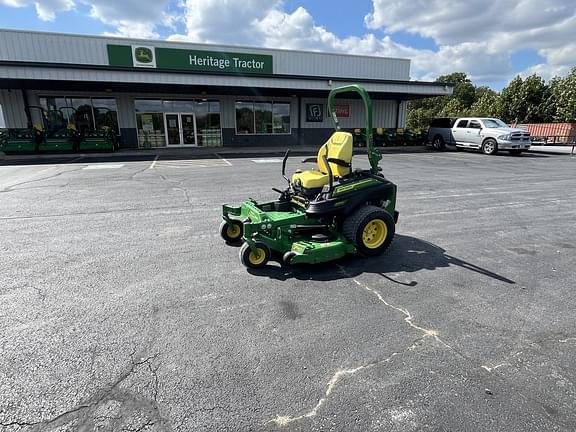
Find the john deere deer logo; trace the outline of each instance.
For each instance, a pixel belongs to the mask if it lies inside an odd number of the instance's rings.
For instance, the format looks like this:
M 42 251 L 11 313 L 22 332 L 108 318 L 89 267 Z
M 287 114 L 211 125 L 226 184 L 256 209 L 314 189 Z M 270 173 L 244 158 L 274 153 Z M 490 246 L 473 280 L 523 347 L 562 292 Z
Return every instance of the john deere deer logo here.
M 152 63 L 153 61 L 153 53 L 151 49 L 144 47 L 137 47 L 134 52 L 135 54 L 135 59 L 140 63 Z

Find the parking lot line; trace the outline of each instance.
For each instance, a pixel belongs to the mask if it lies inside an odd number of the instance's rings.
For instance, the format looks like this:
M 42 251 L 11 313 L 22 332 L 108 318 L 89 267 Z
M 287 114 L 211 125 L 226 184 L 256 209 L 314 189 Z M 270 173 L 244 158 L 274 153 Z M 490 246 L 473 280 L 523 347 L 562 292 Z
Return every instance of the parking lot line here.
M 154 159 L 151 164 L 150 163 L 149 169 L 154 169 L 155 166 L 157 161 L 158 161 L 159 157 L 159 155 L 156 155 Z
M 229 167 L 233 165 L 231 163 L 223 159 L 209 159 L 171 160 L 166 160 L 158 159 L 154 165 L 154 169 L 165 168 L 199 168 L 222 167 Z
M 83 168 L 85 170 L 89 170 L 108 169 L 118 169 L 124 167 L 124 164 L 119 164 L 103 163 L 99 163 L 97 164 L 90 164 Z
M 220 154 L 216 153 L 215 154 L 217 157 L 225 162 L 230 166 L 232 166 L 232 165 L 227 159 L 223 158 Z

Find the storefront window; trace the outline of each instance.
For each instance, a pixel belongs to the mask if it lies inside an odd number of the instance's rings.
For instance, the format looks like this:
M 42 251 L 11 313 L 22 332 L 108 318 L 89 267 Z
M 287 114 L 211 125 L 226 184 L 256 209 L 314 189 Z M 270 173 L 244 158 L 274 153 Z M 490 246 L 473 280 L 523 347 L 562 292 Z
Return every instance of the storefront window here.
M 272 134 L 272 103 L 268 102 L 258 102 L 254 104 L 255 126 L 255 130 L 257 134 Z
M 146 112 L 144 113 L 153 112 L 164 112 L 162 100 L 152 100 L 136 99 L 134 102 L 136 112 Z
M 194 113 L 194 101 L 167 101 L 163 101 L 163 106 L 164 112 L 181 113 Z
M 97 129 L 107 127 L 112 129 L 119 133 L 119 130 L 117 118 L 117 109 L 116 100 L 112 98 L 92 98 L 92 102 L 94 115 L 94 119 Z
M 165 133 L 164 116 L 162 113 L 137 113 L 136 117 L 137 121 L 138 139 L 140 147 L 148 148 L 155 147 L 162 147 L 166 145 Z
M 198 135 L 198 142 L 199 146 L 212 147 L 222 146 L 222 142 L 220 120 L 220 103 L 217 101 L 198 101 L 195 108 L 196 120 Z
M 236 101 L 236 134 L 254 134 L 254 104 L 251 102 Z
M 165 128 L 166 116 L 169 115 L 169 120 L 173 126 L 168 128 L 170 135 L 168 139 L 170 145 L 185 145 L 197 143 L 197 145 L 214 147 L 222 145 L 222 139 L 220 117 L 220 102 L 213 100 L 151 100 L 139 99 L 134 101 L 136 111 L 139 147 L 162 147 L 167 145 L 167 140 Z M 196 129 L 194 137 L 186 135 L 194 129 L 186 129 L 184 125 L 193 124 L 185 121 L 193 117 L 189 115 L 194 113 Z
M 260 102 L 236 101 L 236 134 L 286 134 L 290 133 L 290 103 L 272 102 Z
M 283 134 L 290 133 L 290 103 L 274 103 L 273 108 L 273 125 L 274 133 Z
M 79 131 L 85 132 L 96 129 L 110 128 L 119 134 L 116 100 L 113 98 L 84 98 L 62 97 L 40 97 L 40 106 L 45 110 L 44 115 L 44 127 L 49 131 L 55 131 L 70 126 L 75 128 Z

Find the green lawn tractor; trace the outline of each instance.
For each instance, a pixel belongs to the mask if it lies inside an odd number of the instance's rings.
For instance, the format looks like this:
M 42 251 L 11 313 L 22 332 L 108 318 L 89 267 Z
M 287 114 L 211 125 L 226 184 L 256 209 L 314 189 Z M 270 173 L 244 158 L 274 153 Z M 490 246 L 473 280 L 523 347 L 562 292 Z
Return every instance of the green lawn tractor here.
M 7 154 L 18 153 L 32 153 L 37 151 L 39 143 L 43 140 L 43 136 L 42 132 L 34 128 L 28 129 L 8 129 L 3 132 L 0 138 L 0 150 Z
M 278 200 L 261 203 L 250 199 L 239 205 L 224 205 L 220 234 L 228 244 L 243 244 L 240 250 L 240 260 L 247 268 L 258 268 L 267 264 L 273 252 L 281 254 L 285 264 L 318 263 L 334 260 L 349 254 L 368 256 L 378 255 L 388 248 L 394 236 L 398 213 L 395 208 L 397 186 L 383 176 L 379 164 L 382 154 L 374 147 L 372 128 L 372 110 L 371 101 L 365 89 L 355 84 L 333 89 L 328 96 L 328 107 L 336 130 L 319 151 L 317 157 L 304 159 L 303 163 L 315 163 L 315 169 L 295 172 L 289 180 L 285 173 L 289 150 L 285 155 L 282 167 L 282 174 L 289 184 L 285 190 L 274 189 L 279 195 Z M 370 169 L 352 169 L 353 137 L 351 133 L 340 130 L 339 122 L 334 109 L 334 101 L 336 94 L 357 92 L 363 100 L 366 116 L 367 151 L 370 164 Z

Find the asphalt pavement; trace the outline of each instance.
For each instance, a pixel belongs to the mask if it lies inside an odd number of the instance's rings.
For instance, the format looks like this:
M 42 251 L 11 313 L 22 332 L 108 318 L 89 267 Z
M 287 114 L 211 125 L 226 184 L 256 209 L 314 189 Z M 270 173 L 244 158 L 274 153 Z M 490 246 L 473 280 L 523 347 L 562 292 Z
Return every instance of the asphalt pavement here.
M 251 198 L 274 199 L 273 187 L 283 187 L 280 158 L 273 156 L 236 158 L 112 157 L 53 160 L 0 161 L 0 427 L 2 431 L 487 431 L 572 431 L 576 429 L 576 260 L 576 158 L 562 155 L 485 156 L 474 152 L 431 153 L 390 153 L 381 161 L 385 174 L 399 186 L 397 238 L 383 256 L 366 259 L 351 256 L 333 263 L 289 268 L 272 261 L 264 270 L 248 271 L 239 263 L 238 248 L 226 246 L 218 234 L 222 204 Z M 298 168 L 300 157 L 289 159 L 289 171 Z M 355 166 L 367 166 L 366 155 L 354 159 Z

